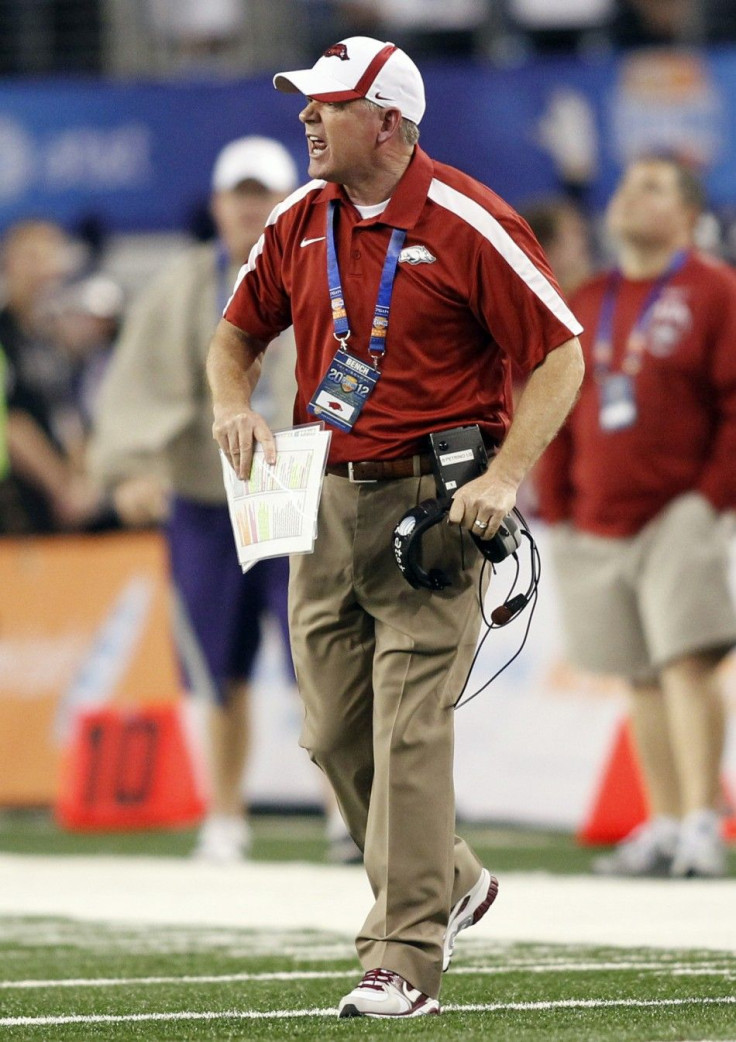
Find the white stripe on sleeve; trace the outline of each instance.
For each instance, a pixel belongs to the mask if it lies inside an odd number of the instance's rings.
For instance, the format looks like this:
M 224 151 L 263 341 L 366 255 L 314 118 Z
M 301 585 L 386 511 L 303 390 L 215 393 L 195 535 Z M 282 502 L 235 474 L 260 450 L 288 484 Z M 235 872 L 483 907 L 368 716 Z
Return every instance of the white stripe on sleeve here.
M 498 220 L 491 215 L 486 209 L 469 197 L 437 179 L 432 179 L 427 196 L 436 203 L 462 219 L 487 239 L 517 274 L 558 320 L 570 330 L 571 335 L 578 335 L 583 328 L 545 275 L 536 267 L 528 256 L 514 241 Z
M 273 209 L 266 222 L 266 227 L 274 225 L 280 216 L 287 211 L 311 191 L 320 190 L 327 182 L 320 180 L 312 180 L 289 195 Z M 227 310 L 236 291 L 245 276 L 255 268 L 256 263 L 264 248 L 265 237 L 263 233 L 250 252 L 247 262 L 240 268 L 231 294 L 223 312 Z

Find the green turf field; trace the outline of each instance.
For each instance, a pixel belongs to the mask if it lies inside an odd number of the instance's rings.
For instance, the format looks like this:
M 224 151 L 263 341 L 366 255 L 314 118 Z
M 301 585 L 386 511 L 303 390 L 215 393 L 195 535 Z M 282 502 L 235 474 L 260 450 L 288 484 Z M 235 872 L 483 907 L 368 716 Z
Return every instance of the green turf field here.
M 55 920 L 7 921 L 0 949 L 3 978 L 0 987 L 0 1037 L 10 1040 L 111 1040 L 277 1039 L 388 1038 L 398 1031 L 407 1038 L 492 1039 L 496 1042 L 525 1042 L 542 1038 L 551 1042 L 636 1042 L 640 1040 L 729 1039 L 736 1037 L 736 957 L 704 952 L 663 952 L 562 946 L 486 946 L 466 939 L 443 988 L 443 1017 L 401 1022 L 337 1021 L 334 1007 L 359 975 L 345 939 L 325 934 L 260 934 L 234 930 L 158 929 L 154 938 L 149 931 Z
M 385 1038 L 401 1037 L 502 1042 L 683 1042 L 736 1040 L 736 922 L 733 952 L 504 943 L 474 938 L 472 929 L 461 935 L 455 960 L 442 988 L 443 1015 L 398 1023 L 363 1019 L 339 1021 L 334 1014 L 338 1000 L 360 977 L 350 936 L 328 931 L 270 931 L 200 926 L 151 926 L 42 917 L 7 916 L 0 920 L 0 1039 L 51 1042 L 74 1040 L 177 1040 Z M 0 851 L 28 854 L 187 855 L 194 835 L 190 832 L 81 837 L 58 832 L 45 814 L 6 814 L 0 818 Z M 543 833 L 472 827 L 464 830 L 493 871 L 584 872 L 592 852 L 578 848 L 570 837 Z M 255 818 L 255 857 L 260 860 L 320 860 L 324 855 L 321 822 L 315 818 Z

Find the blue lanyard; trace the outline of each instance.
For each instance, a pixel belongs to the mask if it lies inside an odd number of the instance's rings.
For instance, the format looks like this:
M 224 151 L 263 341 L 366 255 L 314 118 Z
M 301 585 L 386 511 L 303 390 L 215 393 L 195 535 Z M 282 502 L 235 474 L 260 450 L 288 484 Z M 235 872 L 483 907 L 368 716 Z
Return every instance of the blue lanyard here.
M 406 230 L 395 228 L 392 233 L 385 259 L 373 319 L 369 349 L 374 368 L 378 369 L 386 348 L 386 339 L 391 301 L 395 276 L 401 251 L 406 235 Z M 327 218 L 327 275 L 335 338 L 338 340 L 343 350 L 347 350 L 347 342 L 350 336 L 350 331 L 340 277 L 335 241 L 335 220 L 338 201 L 333 200 L 329 202 Z
M 681 270 L 687 259 L 688 250 L 681 250 L 675 254 L 666 270 L 653 285 L 642 306 L 638 317 L 627 339 L 625 354 L 621 364 L 621 371 L 630 376 L 635 376 L 641 367 L 642 356 L 646 345 L 646 333 L 649 320 L 654 307 L 669 281 Z M 621 272 L 617 270 L 610 275 L 601 306 L 600 315 L 593 350 L 594 371 L 598 380 L 605 379 L 610 372 L 613 353 L 613 322 L 616 301 L 622 278 Z

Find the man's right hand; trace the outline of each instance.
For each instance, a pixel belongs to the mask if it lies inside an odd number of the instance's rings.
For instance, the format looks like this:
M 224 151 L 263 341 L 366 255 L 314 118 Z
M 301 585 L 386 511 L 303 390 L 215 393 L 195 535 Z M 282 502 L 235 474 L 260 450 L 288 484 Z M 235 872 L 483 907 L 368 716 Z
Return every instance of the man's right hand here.
M 242 409 L 237 412 L 227 412 L 216 407 L 213 428 L 213 435 L 236 474 L 242 480 L 246 480 L 250 475 L 255 444 L 260 443 L 263 447 L 266 464 L 276 463 L 276 445 L 274 437 L 264 418 L 252 409 Z

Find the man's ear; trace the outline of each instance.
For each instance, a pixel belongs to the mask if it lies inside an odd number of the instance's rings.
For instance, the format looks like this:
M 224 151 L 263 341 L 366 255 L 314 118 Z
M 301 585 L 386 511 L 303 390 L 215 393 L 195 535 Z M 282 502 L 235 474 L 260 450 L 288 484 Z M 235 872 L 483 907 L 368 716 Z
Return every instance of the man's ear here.
M 382 118 L 377 139 L 379 143 L 383 143 L 395 135 L 398 131 L 402 118 L 400 110 L 395 108 L 382 109 Z

